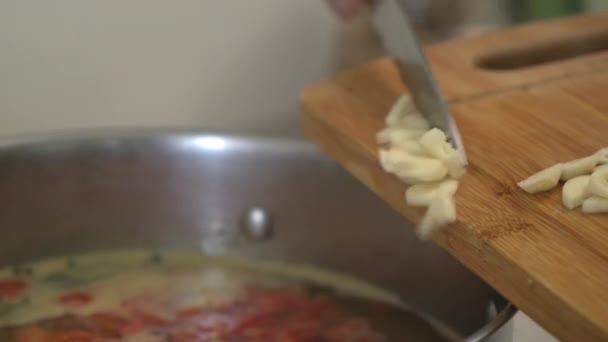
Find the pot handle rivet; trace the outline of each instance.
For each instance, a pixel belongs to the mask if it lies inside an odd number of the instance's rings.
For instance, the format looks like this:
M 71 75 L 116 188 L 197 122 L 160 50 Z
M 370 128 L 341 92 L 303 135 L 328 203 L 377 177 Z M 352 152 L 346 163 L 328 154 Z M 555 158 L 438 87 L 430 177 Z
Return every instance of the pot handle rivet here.
M 259 207 L 252 207 L 245 212 L 242 218 L 241 223 L 241 227 L 246 236 L 253 239 L 267 239 L 273 236 L 273 228 L 272 219 L 270 213 L 266 209 Z

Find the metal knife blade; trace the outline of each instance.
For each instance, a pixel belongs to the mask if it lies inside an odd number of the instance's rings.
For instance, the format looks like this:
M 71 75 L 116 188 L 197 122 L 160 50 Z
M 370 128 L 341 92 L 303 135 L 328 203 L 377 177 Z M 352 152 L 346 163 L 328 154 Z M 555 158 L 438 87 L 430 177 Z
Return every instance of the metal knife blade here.
M 430 67 L 417 39 L 404 5 L 402 0 L 383 0 L 378 2 L 373 14 L 372 20 L 385 48 L 397 61 L 401 76 L 409 88 L 415 104 L 430 122 L 431 126 L 438 128 L 445 132 L 455 149 L 461 154 L 463 161 L 467 163 L 466 153 L 457 127 L 440 92 Z

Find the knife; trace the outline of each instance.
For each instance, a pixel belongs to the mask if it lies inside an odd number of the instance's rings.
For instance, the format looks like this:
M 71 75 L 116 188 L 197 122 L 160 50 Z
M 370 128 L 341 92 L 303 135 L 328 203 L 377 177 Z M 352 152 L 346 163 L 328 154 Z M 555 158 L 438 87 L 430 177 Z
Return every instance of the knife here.
M 432 126 L 440 129 L 445 132 L 454 148 L 459 152 L 464 163 L 467 164 L 466 153 L 459 132 L 447 105 L 440 92 L 432 71 L 418 42 L 406 11 L 403 1 L 395 0 L 383 0 L 378 2 L 372 16 L 372 20 L 385 48 L 396 60 L 401 77 L 410 90 L 413 101 Z

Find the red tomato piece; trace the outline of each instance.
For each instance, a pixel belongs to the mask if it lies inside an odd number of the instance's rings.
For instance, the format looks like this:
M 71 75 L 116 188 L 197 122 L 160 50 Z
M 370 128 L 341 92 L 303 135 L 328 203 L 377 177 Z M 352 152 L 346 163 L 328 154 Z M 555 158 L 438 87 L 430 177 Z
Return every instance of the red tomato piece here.
M 326 311 L 328 311 L 332 306 L 328 298 L 324 296 L 319 296 L 309 300 L 305 306 L 302 311 L 304 316 L 310 319 L 320 319 Z
M 72 306 L 78 306 L 85 305 L 89 303 L 93 300 L 93 296 L 89 293 L 83 292 L 73 291 L 75 292 L 69 292 L 62 295 L 57 300 L 62 304 Z
M 178 310 L 176 314 L 178 318 L 183 319 L 191 318 L 193 317 L 200 316 L 204 312 L 202 308 L 200 307 L 186 307 L 188 308 L 183 308 L 179 310 Z
M 24 280 L 15 278 L 8 279 L 0 279 L 0 299 L 5 299 L 18 297 L 24 293 L 27 287 L 27 283 Z
M 145 326 L 162 326 L 169 325 L 170 321 L 158 315 L 138 309 L 134 309 L 133 314 L 136 319 Z
M 40 327 L 33 325 L 20 328 L 16 329 L 14 333 L 14 337 L 16 342 L 52 342 L 53 334 L 49 331 Z
M 253 328 L 258 328 L 262 324 L 268 321 L 272 318 L 271 314 L 267 312 L 258 312 L 245 317 L 236 323 L 235 327 L 230 332 L 236 334 L 241 334 L 247 330 Z
M 140 331 L 144 328 L 140 323 L 123 317 L 117 314 L 105 312 L 98 312 L 100 313 L 95 313 L 89 316 L 89 320 L 93 326 L 100 330 L 101 333 L 110 337 L 123 337 Z
M 55 342 L 101 342 L 103 341 L 101 337 L 95 335 L 85 331 L 67 331 L 69 332 L 58 333 L 56 337 L 52 340 Z

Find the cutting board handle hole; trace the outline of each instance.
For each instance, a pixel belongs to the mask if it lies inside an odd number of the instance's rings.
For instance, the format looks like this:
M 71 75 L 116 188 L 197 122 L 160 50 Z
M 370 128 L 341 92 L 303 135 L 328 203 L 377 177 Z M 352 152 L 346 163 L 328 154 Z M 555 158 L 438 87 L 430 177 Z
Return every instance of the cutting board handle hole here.
M 548 42 L 532 47 L 512 50 L 496 53 L 478 58 L 476 62 L 476 66 L 482 69 L 497 71 L 505 71 L 537 66 L 544 64 L 563 61 L 603 51 L 608 49 L 608 32 L 598 32 L 581 37 L 564 40 Z

